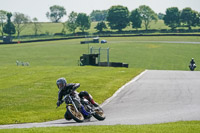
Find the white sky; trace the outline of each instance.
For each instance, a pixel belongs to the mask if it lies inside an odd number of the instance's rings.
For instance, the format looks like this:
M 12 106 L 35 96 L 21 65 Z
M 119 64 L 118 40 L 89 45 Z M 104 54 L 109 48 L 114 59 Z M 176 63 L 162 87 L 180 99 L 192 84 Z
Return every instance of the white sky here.
M 141 5 L 147 5 L 153 10 L 157 13 L 162 12 L 160 13 L 165 13 L 166 9 L 170 7 L 178 7 L 180 11 L 181 10 L 186 7 L 190 7 L 194 10 L 200 12 L 200 0 L 0 0 L 0 10 L 4 10 L 7 11 L 14 13 L 14 12 L 18 12 L 23 13 L 29 16 L 30 16 L 32 20 L 35 16 L 39 21 L 44 22 L 49 22 L 49 21 L 46 17 L 46 12 L 50 11 L 49 10 L 49 7 L 55 5 L 64 6 L 67 12 L 67 16 L 66 15 L 62 20 L 62 21 L 66 21 L 69 14 L 73 11 L 80 13 L 80 12 L 89 14 L 94 10 L 106 10 L 110 8 L 111 6 L 116 5 L 122 5 L 128 7 L 129 11 L 131 11 L 136 8 L 137 8 Z

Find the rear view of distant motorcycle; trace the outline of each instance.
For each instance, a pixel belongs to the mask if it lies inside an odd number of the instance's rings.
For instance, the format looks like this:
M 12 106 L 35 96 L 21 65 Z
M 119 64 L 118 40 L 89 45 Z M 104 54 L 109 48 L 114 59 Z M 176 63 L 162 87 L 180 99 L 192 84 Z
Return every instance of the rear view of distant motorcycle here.
M 189 67 L 191 71 L 194 71 L 195 67 L 196 69 L 196 65 L 193 57 L 190 62 L 190 63 Z

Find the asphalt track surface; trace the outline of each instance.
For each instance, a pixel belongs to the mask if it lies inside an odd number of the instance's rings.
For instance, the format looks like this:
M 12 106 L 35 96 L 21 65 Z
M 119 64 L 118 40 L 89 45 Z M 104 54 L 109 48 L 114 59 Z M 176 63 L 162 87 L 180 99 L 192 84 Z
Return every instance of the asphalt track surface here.
M 165 123 L 168 122 L 183 121 L 200 120 L 200 71 L 173 71 L 151 70 L 146 70 L 128 83 L 119 89 L 112 97 L 107 100 L 101 105 L 105 112 L 107 118 L 103 121 L 98 121 L 93 118 L 89 122 L 77 123 L 73 120 L 67 121 L 64 119 L 46 122 L 40 123 L 13 124 L 9 125 L 0 125 L 0 129 L 9 128 L 22 128 L 41 127 L 60 126 L 101 125 L 107 125 L 126 124 L 130 125 L 151 124 Z

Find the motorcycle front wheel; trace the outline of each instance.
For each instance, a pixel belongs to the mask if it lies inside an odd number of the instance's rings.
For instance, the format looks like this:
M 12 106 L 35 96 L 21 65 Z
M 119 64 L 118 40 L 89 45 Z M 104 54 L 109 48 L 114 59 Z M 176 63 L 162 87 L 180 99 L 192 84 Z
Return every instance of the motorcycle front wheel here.
M 70 120 L 73 118 L 71 116 L 68 112 L 67 110 L 65 114 L 64 113 L 64 118 L 69 121 Z
M 68 114 L 72 117 L 72 119 L 76 120 L 75 121 L 80 123 L 84 121 L 84 118 L 82 114 L 80 114 L 82 113 L 78 111 L 78 113 L 76 110 L 74 106 L 72 105 L 68 106 L 67 105 L 67 110 Z

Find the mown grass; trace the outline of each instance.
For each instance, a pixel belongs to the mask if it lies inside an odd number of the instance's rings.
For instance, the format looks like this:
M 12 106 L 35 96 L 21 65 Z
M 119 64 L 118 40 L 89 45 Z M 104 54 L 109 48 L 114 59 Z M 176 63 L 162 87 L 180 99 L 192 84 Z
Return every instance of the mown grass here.
M 61 23 L 52 23 L 48 22 L 50 23 L 40 23 L 41 27 L 39 32 L 37 33 L 40 34 L 45 34 L 49 35 L 57 33 L 61 33 L 63 28 L 63 24 Z M 152 22 L 151 25 L 150 29 L 169 29 L 168 27 L 163 24 L 165 23 L 161 20 L 159 21 L 155 24 L 156 23 Z M 34 35 L 33 24 L 29 24 L 21 33 L 21 35 Z M 97 24 L 97 22 L 92 22 L 91 24 L 91 28 L 89 30 L 85 30 L 85 32 L 87 32 L 91 34 L 91 33 L 95 33 L 98 31 L 95 28 Z M 127 26 L 124 30 L 124 31 L 129 30 L 134 30 L 136 29 L 132 29 L 131 25 L 129 26 Z M 118 30 L 114 30 L 110 29 L 108 25 L 107 24 L 107 29 L 104 29 L 104 31 L 116 31 Z M 141 29 L 140 27 L 138 30 L 145 30 L 145 28 L 143 24 Z M 75 32 L 82 32 L 78 27 Z M 71 32 L 70 32 L 66 29 L 65 29 L 67 34 L 71 34 Z
M 23 44 L 5 45 L 0 46 L 0 66 L 16 66 L 16 60 L 20 61 L 29 62 L 31 66 L 78 66 L 78 61 L 81 55 L 88 53 L 88 47 L 92 47 L 99 48 L 99 47 L 106 48 L 110 47 L 110 62 L 121 62 L 128 63 L 130 68 L 154 69 L 169 70 L 188 70 L 188 63 L 192 57 L 197 60 L 197 66 L 198 64 L 199 54 L 200 48 L 199 44 L 185 43 L 181 43 L 185 41 L 190 42 L 200 42 L 200 37 L 168 37 L 127 37 L 99 38 L 101 39 L 105 39 L 109 42 L 106 44 L 80 44 L 80 42 L 86 39 L 79 39 L 59 41 L 44 42 L 30 43 Z M 105 52 L 102 52 L 102 61 L 106 61 L 106 56 Z M 158 42 L 160 41 L 175 41 L 180 42 L 176 43 Z M 198 66 L 196 70 L 200 70 Z
M 100 38 L 108 40 L 108 44 L 80 44 L 81 39 L 59 41 L 31 43 L 8 45 L 1 45 L 0 48 L 0 118 L 0 124 L 32 122 L 47 121 L 62 118 L 65 111 L 64 105 L 58 109 L 55 109 L 57 98 L 57 89 L 55 83 L 56 79 L 60 77 L 66 77 L 69 82 L 78 82 L 82 84 L 78 91 L 85 90 L 89 91 L 93 96 L 97 102 L 101 103 L 115 92 L 118 88 L 145 69 L 174 70 L 188 70 L 188 65 L 189 61 L 192 57 L 196 59 L 197 69 L 195 70 L 200 70 L 199 65 L 199 54 L 200 48 L 199 44 L 188 43 L 186 44 L 181 42 L 185 41 L 190 42 L 200 42 L 200 37 L 122 37 L 120 38 Z M 153 125 L 130 126 L 128 125 L 104 126 L 69 127 L 61 127 L 21 129 L 4 130 L 0 130 L 0 132 L 58 132 L 62 131 L 79 132 L 85 131 L 98 132 L 98 131 L 105 132 L 199 132 L 199 122 L 180 122 L 176 123 Z M 87 67 L 78 67 L 77 63 L 81 55 L 88 52 L 88 46 L 99 47 L 105 48 L 110 47 L 110 61 L 129 63 L 129 68 Z M 16 66 L 16 60 L 22 61 L 31 63 L 29 67 Z M 180 41 L 180 43 L 175 43 L 157 42 L 158 41 Z
M 39 34 L 44 34 L 51 35 L 57 33 L 61 33 L 63 28 L 63 24 L 61 23 L 55 23 L 48 22 L 44 23 L 40 23 L 41 25 L 41 27 L 38 33 Z M 163 20 L 159 20 L 155 23 L 153 20 L 150 24 L 149 30 L 155 29 L 158 30 L 166 29 L 168 30 L 171 28 L 165 25 Z M 33 24 L 29 24 L 20 34 L 21 35 L 34 35 Z M 84 31 L 87 32 L 91 34 L 94 33 L 98 32 L 97 31 L 95 28 L 97 24 L 97 22 L 92 22 L 91 24 L 91 28 L 87 30 Z M 124 31 L 137 30 L 132 28 L 131 24 L 124 29 L 122 30 Z M 110 31 L 114 32 L 118 30 L 113 30 L 109 28 L 108 23 L 107 25 L 107 29 L 104 29 L 104 31 Z M 145 27 L 143 23 L 141 28 L 138 28 L 138 30 L 145 30 Z M 78 27 L 75 32 L 81 32 L 81 31 Z M 66 28 L 65 31 L 66 29 L 66 34 L 71 34 L 71 32 L 69 32 Z M 192 29 L 199 29 L 199 27 L 192 27 Z M 176 28 L 179 29 L 188 29 L 185 27 L 186 28 L 180 27 L 182 28 Z
M 0 62 L 0 66 L 5 66 L 16 65 L 16 60 L 27 62 L 29 62 L 31 66 L 76 66 L 78 65 L 78 61 L 81 54 L 82 53 L 84 53 L 88 51 L 86 45 L 80 45 L 80 40 L 69 40 L 67 41 L 56 41 L 48 42 L 28 43 L 24 44 L 6 45 L 1 46 L 0 51 L 1 60 Z
M 200 46 L 197 44 L 191 44 L 178 43 L 156 42 L 159 41 L 175 41 L 179 42 L 186 41 L 195 41 L 200 42 L 199 38 L 195 37 L 189 38 L 191 37 L 146 37 L 148 38 L 143 37 L 133 38 L 135 37 L 131 38 L 117 38 L 114 40 L 110 40 L 112 44 L 110 45 L 111 49 L 110 50 L 111 55 L 110 56 L 112 61 L 116 62 L 118 61 L 122 62 L 126 62 L 128 63 L 130 67 L 139 68 L 149 69 L 166 70 L 188 70 L 188 62 L 193 56 L 193 58 L 198 60 L 199 59 L 199 54 Z M 198 66 L 198 61 L 196 62 Z
M 58 133 L 62 132 L 71 133 L 81 133 L 85 132 L 94 133 L 92 132 L 99 133 L 199 133 L 200 131 L 200 122 L 198 121 L 193 121 L 189 122 L 183 122 L 167 123 L 163 124 L 143 125 L 124 125 L 104 126 L 85 126 L 65 127 L 56 127 L 40 128 L 20 129 L 4 129 L 0 130 L 0 133 L 14 133 L 12 132 L 19 133 Z
M 16 123 L 35 122 L 53 120 L 63 118 L 66 109 L 65 109 L 64 105 L 58 109 L 56 109 L 57 95 L 58 90 L 55 81 L 60 77 L 65 77 L 69 83 L 80 83 L 81 87 L 76 91 L 86 90 L 93 95 L 94 99 L 99 103 L 101 103 L 111 96 L 120 87 L 142 71 L 142 69 L 111 68 L 101 67 L 75 67 L 49 66 L 27 67 L 19 67 L 15 66 L 13 67 L 0 67 L 0 98 L 1 96 L 0 103 L 0 124 Z

